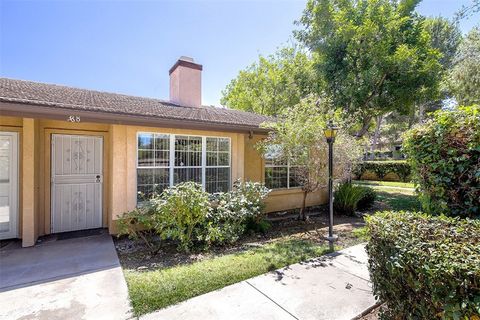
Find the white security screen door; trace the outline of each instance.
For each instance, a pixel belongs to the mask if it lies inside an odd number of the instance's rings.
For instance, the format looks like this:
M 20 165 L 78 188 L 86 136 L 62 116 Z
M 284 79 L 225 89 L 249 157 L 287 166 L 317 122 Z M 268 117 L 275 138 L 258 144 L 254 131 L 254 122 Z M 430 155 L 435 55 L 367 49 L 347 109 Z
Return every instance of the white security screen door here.
M 0 239 L 14 238 L 18 237 L 18 229 L 17 225 L 18 217 L 18 134 L 13 132 L 0 132 Z
M 76 135 L 61 135 L 53 134 L 52 139 L 52 175 L 51 179 L 52 187 L 51 191 L 52 197 L 52 233 L 98 228 L 102 227 L 102 202 L 103 168 L 103 137 Z

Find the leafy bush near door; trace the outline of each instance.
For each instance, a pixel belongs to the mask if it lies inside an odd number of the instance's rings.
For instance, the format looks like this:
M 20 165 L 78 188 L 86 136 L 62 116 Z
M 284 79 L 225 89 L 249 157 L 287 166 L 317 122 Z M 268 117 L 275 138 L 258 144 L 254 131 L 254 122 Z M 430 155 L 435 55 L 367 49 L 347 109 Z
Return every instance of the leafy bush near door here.
M 468 107 L 463 107 L 450 111 L 439 111 L 435 113 L 433 118 L 424 125 L 415 128 L 405 134 L 404 145 L 404 151 L 408 154 L 423 207 L 426 212 L 434 214 L 445 214 L 455 216 L 480 216 L 480 105 Z
M 158 249 L 158 240 L 172 240 L 178 243 L 178 248 L 183 251 L 189 251 L 193 246 L 198 245 L 207 247 L 213 244 L 233 243 L 245 232 L 248 222 L 262 223 L 264 216 L 264 200 L 270 191 L 261 184 L 249 182 L 244 183 L 236 182 L 232 191 L 225 193 L 219 193 L 211 195 L 202 190 L 201 185 L 191 182 L 186 182 L 167 189 L 161 195 L 155 195 L 150 199 L 144 202 L 139 208 L 127 213 L 118 221 L 119 235 L 126 235 L 135 239 L 142 239 L 154 254 Z
M 154 253 L 158 244 L 158 240 L 170 239 L 178 242 L 179 249 L 186 251 L 192 246 L 194 242 L 203 240 L 206 236 L 206 232 L 207 216 L 209 212 L 209 201 L 208 194 L 202 190 L 201 185 L 191 182 L 186 182 L 167 189 L 161 195 L 155 195 L 150 199 L 144 202 L 136 209 L 123 215 L 117 222 L 119 229 L 119 235 L 127 235 L 134 239 L 141 238 Z
M 480 221 L 476 220 L 442 217 L 432 217 L 421 213 L 401 212 L 383 212 L 367 217 L 368 242 L 366 249 L 369 256 L 369 268 L 375 296 L 387 304 L 387 311 L 382 315 L 382 319 L 476 319 L 480 314 Z

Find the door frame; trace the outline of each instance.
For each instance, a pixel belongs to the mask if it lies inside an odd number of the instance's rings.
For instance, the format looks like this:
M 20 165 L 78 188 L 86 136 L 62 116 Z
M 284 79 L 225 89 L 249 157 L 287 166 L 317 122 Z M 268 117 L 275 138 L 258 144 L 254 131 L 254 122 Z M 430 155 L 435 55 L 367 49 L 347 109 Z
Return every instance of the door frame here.
M 10 209 L 14 209 L 14 213 L 9 212 L 10 216 L 14 218 L 11 223 L 11 229 L 8 233 L 4 233 L 1 239 L 5 239 L 18 238 L 19 236 L 19 170 L 19 159 L 20 161 L 19 152 L 19 132 L 13 131 L 1 131 L 1 135 L 11 136 L 13 143 L 10 161 L 10 164 L 14 164 L 11 168 L 10 177 L 10 190 L 14 192 L 10 196 L 10 204 L 9 202 Z
M 51 179 L 52 159 L 52 134 L 95 136 L 103 138 L 103 148 L 102 152 L 103 160 L 103 174 L 102 197 L 102 228 L 108 227 L 109 215 L 108 209 L 109 197 L 109 172 L 110 160 L 109 145 L 110 145 L 108 132 L 104 131 L 91 130 L 50 129 L 45 127 L 44 136 L 44 141 L 43 145 L 44 151 L 44 188 L 45 192 L 44 199 L 44 234 L 52 234 L 52 208 L 51 204 L 53 199 Z

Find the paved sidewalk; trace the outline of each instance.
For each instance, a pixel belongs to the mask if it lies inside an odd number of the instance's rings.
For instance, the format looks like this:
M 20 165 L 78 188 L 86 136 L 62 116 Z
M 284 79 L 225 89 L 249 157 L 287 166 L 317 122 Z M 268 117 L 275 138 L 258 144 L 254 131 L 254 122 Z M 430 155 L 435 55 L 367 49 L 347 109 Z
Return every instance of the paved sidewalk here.
M 362 244 L 353 247 L 322 257 L 302 263 L 292 265 L 268 274 L 262 275 L 191 299 L 184 302 L 141 317 L 142 320 L 164 319 L 168 320 L 211 319 L 247 319 L 252 320 L 281 319 L 350 320 L 376 303 L 371 291 L 367 266 L 368 258 Z
M 113 319 L 117 320 L 126 319 L 131 317 L 127 287 L 111 237 L 107 234 L 93 236 L 73 239 L 52 241 L 28 248 L 13 248 L 0 250 L 0 319 L 53 319 Z

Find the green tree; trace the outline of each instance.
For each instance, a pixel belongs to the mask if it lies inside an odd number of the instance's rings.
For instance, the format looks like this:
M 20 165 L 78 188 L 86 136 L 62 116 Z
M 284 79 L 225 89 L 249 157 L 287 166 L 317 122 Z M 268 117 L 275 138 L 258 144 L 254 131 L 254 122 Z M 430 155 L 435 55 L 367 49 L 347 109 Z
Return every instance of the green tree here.
M 431 46 L 439 51 L 442 55 L 439 61 L 443 68 L 448 71 L 452 66 L 454 57 L 462 38 L 462 35 L 457 23 L 452 22 L 446 18 L 440 17 L 434 17 L 430 18 L 427 18 L 424 23 L 426 30 L 429 33 L 431 41 Z
M 319 85 L 316 81 L 312 65 L 312 61 L 306 53 L 297 47 L 287 47 L 281 49 L 273 55 L 265 56 L 259 56 L 259 61 L 254 63 L 244 70 L 240 71 L 237 78 L 233 79 L 222 92 L 222 96 L 221 103 L 231 108 L 267 115 L 275 116 L 281 114 L 283 110 L 296 104 L 304 97 L 310 93 L 316 92 Z
M 313 95 L 309 95 L 297 104 L 286 109 L 280 117 L 281 121 L 264 124 L 268 128 L 272 130 L 266 139 L 259 143 L 258 147 L 264 153 L 269 152 L 270 148 L 274 147 L 279 160 L 289 161 L 291 165 L 295 165 L 295 176 L 302 186 L 303 196 L 300 218 L 306 220 L 305 211 L 307 195 L 327 185 L 328 146 L 324 134 L 327 120 L 335 119 L 335 123 L 341 123 L 341 115 L 333 110 L 330 99 Z M 334 157 L 334 178 L 349 178 L 352 162 L 360 158 L 361 152 L 356 140 L 352 138 L 341 129 L 336 138 Z
M 480 30 L 478 27 L 472 29 L 461 43 L 456 54 L 453 62 L 454 64 L 449 76 L 449 85 L 454 97 L 460 105 L 480 104 Z
M 412 118 L 410 123 L 413 123 L 415 117 L 421 124 L 425 118 L 425 113 L 429 112 L 430 113 L 441 108 L 444 100 L 449 98 L 452 95 L 446 84 L 445 77 L 453 64 L 453 60 L 462 37 L 458 24 L 442 17 L 434 17 L 425 19 L 425 27 L 430 36 L 432 47 L 438 50 L 442 55 L 439 61 L 442 67 L 442 83 L 439 87 L 437 93 L 432 92 L 430 96 L 426 96 L 417 103 L 417 108 L 411 114 Z
M 326 84 L 326 91 L 334 100 L 334 105 L 340 107 L 357 122 L 355 130 L 357 137 L 362 137 L 370 128 L 372 119 L 394 110 L 401 114 L 408 113 L 418 101 L 435 93 L 440 79 L 441 66 L 439 62 L 440 53 L 431 46 L 429 35 L 424 26 L 422 17 L 415 13 L 415 8 L 420 0 L 309 0 L 301 18 L 297 24 L 303 28 L 295 32 L 297 38 L 315 54 L 315 66 Z

